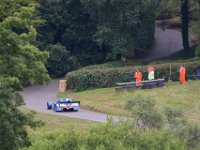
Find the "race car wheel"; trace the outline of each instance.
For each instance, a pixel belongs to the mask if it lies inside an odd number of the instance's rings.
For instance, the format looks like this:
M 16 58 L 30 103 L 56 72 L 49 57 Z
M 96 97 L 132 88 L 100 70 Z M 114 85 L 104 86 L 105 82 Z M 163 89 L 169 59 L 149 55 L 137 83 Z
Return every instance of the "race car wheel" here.
M 50 106 L 46 108 L 49 110 L 52 109 L 52 106 Z
M 47 102 L 47 107 L 48 111 L 50 109 L 52 109 L 52 105 L 51 102 Z

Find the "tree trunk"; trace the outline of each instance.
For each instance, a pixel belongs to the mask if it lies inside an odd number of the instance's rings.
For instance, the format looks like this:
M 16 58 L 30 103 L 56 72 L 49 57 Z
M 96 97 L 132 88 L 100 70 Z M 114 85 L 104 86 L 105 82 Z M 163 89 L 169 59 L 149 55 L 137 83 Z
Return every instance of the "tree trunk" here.
M 189 33 L 188 29 L 189 23 L 189 9 L 188 2 L 189 4 L 188 0 L 181 0 L 181 6 L 182 22 L 182 37 L 184 50 L 190 50 L 189 39 Z

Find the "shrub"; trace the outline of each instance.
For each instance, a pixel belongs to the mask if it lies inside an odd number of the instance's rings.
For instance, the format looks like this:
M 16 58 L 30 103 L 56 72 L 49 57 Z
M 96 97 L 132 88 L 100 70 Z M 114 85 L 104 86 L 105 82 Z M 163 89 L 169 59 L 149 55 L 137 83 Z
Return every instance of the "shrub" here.
M 188 150 L 199 150 L 200 146 L 200 126 L 196 124 L 186 124 L 185 126 L 181 126 L 183 127 L 178 129 L 180 130 L 175 131 L 179 134 L 177 134 L 182 141 L 186 141 L 186 145 Z
M 144 131 L 136 128 L 131 124 L 127 122 L 121 124 L 117 124 L 113 121 L 109 121 L 105 124 L 101 124 L 97 126 L 92 128 L 86 132 L 74 130 L 70 128 L 63 133 L 52 133 L 46 136 L 43 140 L 39 140 L 34 143 L 31 147 L 23 150 L 82 150 L 137 150 L 157 150 L 155 149 L 164 150 L 185 150 L 185 142 L 180 140 L 175 134 L 168 130 L 159 130 L 151 129 Z
M 165 115 L 168 125 L 172 130 L 176 130 L 181 126 L 187 123 L 186 122 L 186 121 L 183 115 L 183 113 L 181 109 L 180 108 L 176 108 L 166 107 L 165 110 Z
M 60 44 L 55 44 L 57 45 L 53 45 L 49 46 L 49 52 L 50 56 L 47 61 L 46 65 L 49 73 L 52 77 L 60 77 L 64 75 L 68 72 L 72 70 L 73 70 L 74 66 L 74 58 L 70 56 L 70 52 L 66 50 L 66 48 Z
M 147 108 L 153 108 L 155 105 L 155 100 L 152 99 L 152 98 L 141 96 L 143 95 L 135 95 L 137 96 L 132 96 L 128 97 L 126 101 L 125 108 L 127 108 L 129 110 L 133 110 L 133 109 L 138 107 L 142 108 L 141 107 L 146 109 Z
M 184 150 L 184 143 L 181 143 L 180 140 L 169 131 L 165 131 L 163 130 L 161 131 L 152 129 L 144 131 L 136 128 L 130 124 L 128 124 L 128 123 L 115 125 L 115 123 L 108 123 L 104 125 L 99 126 L 101 127 L 94 128 L 87 134 L 85 144 L 86 142 L 86 145 L 85 149 L 90 150 L 98 149 L 105 150 L 109 150 L 113 149 L 118 150 L 125 149 L 134 150 L 138 149 L 139 150 L 153 150 L 155 149 L 164 150 L 168 149 L 173 150 Z
M 134 73 L 136 68 L 140 69 L 143 73 L 143 79 L 147 79 L 147 66 L 134 66 L 132 67 L 118 67 L 114 68 L 96 69 L 84 69 L 76 71 L 70 72 L 66 75 L 67 84 L 67 88 L 70 89 L 77 91 L 81 91 L 89 89 L 100 88 L 111 87 L 116 86 L 116 83 L 121 82 L 129 82 L 134 81 L 133 74 Z M 163 78 L 166 80 L 170 79 L 169 78 L 169 73 L 170 63 L 165 63 L 167 64 L 154 65 L 155 69 L 156 69 L 155 74 L 155 78 Z M 187 74 L 191 75 L 195 72 L 197 68 L 200 68 L 200 62 L 198 61 L 194 61 L 192 62 L 187 62 L 181 63 L 181 64 L 185 65 L 187 70 Z M 178 81 L 179 79 L 179 74 L 178 70 L 180 63 L 173 63 L 171 65 L 171 70 L 172 72 L 170 78 L 173 81 Z
M 198 46 L 195 51 L 195 57 L 198 59 L 200 59 L 200 46 Z
M 126 107 L 130 109 L 130 107 L 133 113 L 133 117 L 136 123 L 137 127 L 145 129 L 148 128 L 161 128 L 163 124 L 163 119 L 161 115 L 155 108 L 155 101 L 154 99 L 149 97 L 145 97 L 141 95 L 137 95 L 133 97 L 129 97 L 126 103 Z
M 200 25 L 200 19 L 197 21 L 192 21 L 191 26 L 192 32 L 195 33 L 196 37 L 197 37 L 197 41 L 199 41 L 200 39 L 200 29 L 199 31 Z

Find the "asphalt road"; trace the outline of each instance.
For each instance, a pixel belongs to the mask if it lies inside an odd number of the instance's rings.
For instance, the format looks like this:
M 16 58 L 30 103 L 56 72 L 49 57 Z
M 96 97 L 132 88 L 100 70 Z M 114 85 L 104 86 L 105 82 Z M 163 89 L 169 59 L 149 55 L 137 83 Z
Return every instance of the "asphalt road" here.
M 81 109 L 77 112 L 65 112 L 57 113 L 51 110 L 47 110 L 46 107 L 46 102 L 51 100 L 53 101 L 55 100 L 57 95 L 58 89 L 59 80 L 57 79 L 58 80 L 53 80 L 49 85 L 33 86 L 26 88 L 25 89 L 22 93 L 24 100 L 26 104 L 25 107 L 36 111 L 42 112 L 59 115 L 76 118 L 91 120 L 93 121 L 106 122 L 107 118 L 107 115 L 102 113 L 92 112 L 87 110 Z M 167 56 L 180 50 L 183 49 L 182 42 L 181 33 L 175 30 L 167 29 L 164 31 L 159 28 L 156 28 L 155 39 L 156 40 L 155 47 L 151 50 L 146 58 L 147 59 L 154 59 Z M 117 116 L 114 116 L 114 119 L 117 120 Z
M 107 120 L 107 115 L 102 113 L 92 112 L 87 110 L 81 109 L 77 112 L 55 112 L 52 110 L 47 110 L 47 109 L 46 105 L 47 101 L 55 101 L 57 96 L 58 88 L 59 84 L 59 80 L 57 79 L 55 80 L 53 80 L 50 84 L 46 85 L 40 85 L 27 87 L 22 93 L 23 97 L 24 97 L 25 105 L 24 107 L 29 108 L 29 109 L 41 112 L 50 113 L 50 114 L 59 115 L 70 117 L 83 119 L 101 122 L 106 122 Z M 118 120 L 118 117 L 114 116 L 113 115 L 114 120 Z
M 155 32 L 155 44 L 152 50 L 148 53 L 147 54 L 144 59 L 147 60 L 151 60 L 166 57 L 183 49 L 182 38 L 181 32 L 180 32 L 176 30 L 170 29 L 166 29 L 164 30 L 158 27 L 156 27 Z M 190 35 L 189 41 L 191 46 L 192 45 L 195 43 L 191 42 L 195 40 L 195 39 L 194 35 Z

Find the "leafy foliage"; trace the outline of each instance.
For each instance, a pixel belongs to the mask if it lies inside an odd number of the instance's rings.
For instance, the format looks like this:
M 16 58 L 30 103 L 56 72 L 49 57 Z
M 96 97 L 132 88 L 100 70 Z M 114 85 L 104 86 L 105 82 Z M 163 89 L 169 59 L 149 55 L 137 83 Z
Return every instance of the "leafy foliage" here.
M 89 9 L 94 19 L 97 20 L 97 31 L 95 34 L 95 38 L 99 45 L 108 45 L 111 47 L 113 55 L 121 54 L 123 55 L 128 54 L 128 51 L 134 51 L 134 49 L 140 50 L 140 51 L 145 49 L 152 45 L 154 39 L 154 35 L 155 7 L 156 1 L 152 0 L 151 1 L 145 0 L 124 0 L 126 1 L 112 0 L 113 1 L 105 0 L 94 1 L 92 0 L 84 0 Z
M 186 141 L 186 145 L 188 150 L 198 150 L 200 147 L 200 127 L 196 124 L 188 124 L 184 126 L 177 131 L 178 135 L 180 138 L 181 139 L 183 140 L 184 138 Z
M 194 32 L 197 37 L 198 42 L 200 39 L 200 30 L 199 32 L 200 24 L 200 14 L 199 16 L 199 20 L 194 22 L 192 22 L 191 26 L 192 25 L 191 27 L 193 34 Z
M 10 87 L 17 91 L 19 91 L 23 89 L 23 88 L 18 78 L 14 77 L 10 78 L 12 77 L 1 77 L 0 75 L 0 87 L 3 87 L 1 88 L 6 87 L 4 88 L 9 87 Z
M 69 51 L 71 56 L 75 56 L 77 58 L 78 66 L 101 63 L 109 60 L 118 59 L 122 56 L 118 54 L 127 54 L 128 52 L 133 53 L 135 49 L 139 53 L 150 47 L 154 43 L 155 21 L 155 6 L 156 0 L 148 0 L 136 1 L 128 0 L 123 2 L 116 0 L 111 2 L 103 0 L 99 1 L 77 0 L 65 0 L 67 1 L 59 0 L 53 1 L 39 0 L 40 5 L 39 12 L 44 20 L 46 20 L 43 26 L 38 27 L 39 34 L 37 37 L 37 43 L 41 49 L 46 49 L 49 45 L 53 45 L 60 43 Z
M 0 128 L 0 149 L 9 150 L 17 150 L 19 147 L 28 146 L 30 145 L 30 143 L 25 127 L 28 123 L 27 124 L 28 119 L 27 116 L 20 112 L 17 108 L 17 107 L 21 106 L 23 102 L 22 98 L 18 93 L 12 94 L 12 91 L 10 90 L 5 90 L 1 88 L 0 91 L 0 98 L 1 96 L 0 105 L 0 123 L 1 121 Z
M 165 109 L 165 115 L 170 128 L 174 129 L 172 130 L 178 130 L 176 129 L 183 125 L 185 124 L 185 120 L 183 118 L 183 113 L 181 109 L 179 108 L 172 108 L 168 107 L 166 108 Z
M 152 98 L 148 97 L 147 98 L 140 95 L 136 95 L 138 96 L 132 97 L 127 100 L 126 107 L 132 110 L 133 112 L 133 116 L 136 122 L 136 125 L 140 128 L 146 129 L 149 128 L 161 128 L 163 124 L 163 120 L 161 115 L 155 108 L 155 102 Z
M 30 145 L 31 145 L 27 131 L 26 127 L 29 126 L 33 128 L 37 127 L 43 124 L 39 121 L 33 121 L 33 117 L 34 113 L 32 112 L 28 114 L 25 114 L 21 112 L 21 111 L 17 109 L 24 104 L 22 96 L 17 92 L 15 92 L 15 90 L 20 88 L 16 88 L 16 86 L 15 81 L 11 79 L 9 83 L 11 83 L 9 86 L 7 81 L 9 81 L 8 79 L 4 80 L 1 80 L 0 83 L 0 123 L 1 121 L 0 128 L 0 149 L 5 150 L 18 150 L 19 148 L 26 147 Z
M 140 95 L 135 96 L 137 97 L 129 97 L 129 103 L 132 98 L 132 111 L 135 112 L 133 118 L 125 120 L 121 119 L 115 121 L 109 116 L 107 122 L 93 127 L 88 131 L 79 130 L 75 130 L 73 126 L 64 132 L 51 132 L 44 135 L 41 140 L 36 140 L 31 147 L 22 150 L 46 150 L 50 149 L 57 150 L 63 150 L 67 149 L 78 150 L 119 150 L 123 149 L 134 150 L 157 150 L 155 149 L 164 150 L 198 150 L 200 141 L 200 129 L 198 125 L 189 124 L 188 122 L 181 123 L 175 130 L 169 126 L 168 127 L 169 121 L 164 117 L 177 119 L 178 118 L 182 118 L 182 114 L 178 109 L 170 108 L 166 108 L 167 116 L 162 115 L 158 110 L 156 114 L 150 112 L 156 111 L 155 104 L 155 100 L 152 98 L 144 97 Z M 161 120 L 163 121 L 160 128 L 157 128 L 157 126 L 153 126 L 146 128 L 145 126 L 141 127 L 137 126 L 139 114 L 138 115 L 137 110 L 141 110 L 142 112 L 149 111 L 152 117 L 159 115 Z M 153 123 L 153 120 L 145 119 L 149 124 Z
M 159 148 L 159 150 L 185 150 L 185 142 L 180 141 L 173 133 L 167 130 L 160 131 L 152 129 L 153 130 L 146 130 L 144 133 L 142 130 L 135 128 L 131 124 L 127 122 L 123 123 L 120 122 L 116 123 L 110 120 L 106 123 L 92 128 L 88 133 L 74 131 L 72 127 L 70 130 L 65 133 L 52 133 L 46 136 L 48 137 L 38 143 L 36 143 L 31 147 L 25 150 L 41 150 L 56 149 L 63 150 L 68 148 L 74 150 L 113 150 L 111 149 L 119 150 L 123 149 L 134 150 L 145 150 L 149 149 L 154 150 Z
M 66 48 L 60 44 L 55 44 L 57 45 L 52 45 L 48 47 L 50 56 L 48 59 L 46 64 L 49 74 L 55 77 L 61 77 L 68 72 L 74 69 L 75 63 L 75 58 L 70 56 L 70 52 L 66 50 Z
M 195 57 L 199 59 L 200 57 L 200 46 L 197 46 L 196 50 L 195 51 Z
M 0 75 L 3 76 L 17 77 L 22 84 L 30 83 L 35 84 L 41 84 L 49 81 L 49 77 L 44 64 L 48 56 L 48 53 L 39 51 L 39 49 L 34 46 L 36 35 L 36 31 L 34 27 L 34 21 L 38 22 L 34 17 L 35 6 L 34 8 L 35 1 L 31 0 L 24 2 L 23 0 L 17 1 L 12 1 L 10 0 L 6 2 L 5 1 L 1 1 L 3 9 L 0 10 L 0 14 L 4 14 L 4 10 L 5 12 L 9 11 L 5 9 L 9 6 L 14 9 L 8 9 L 11 11 L 7 14 L 0 16 L 1 19 L 0 24 L 0 54 L 1 52 L 0 61 Z
M 160 0 L 158 9 L 157 10 L 157 19 L 164 20 L 164 19 L 168 19 L 179 14 L 180 14 L 180 0 Z
M 20 148 L 26 147 L 31 145 L 27 131 L 28 126 L 34 128 L 41 125 L 41 122 L 33 121 L 34 113 L 26 114 L 22 113 L 18 108 L 24 104 L 22 96 L 16 91 L 22 90 L 23 86 L 28 83 L 35 84 L 42 84 L 50 81 L 49 75 L 48 75 L 44 64 L 48 56 L 48 52 L 41 52 L 36 46 L 35 48 L 36 31 L 35 27 L 39 22 L 38 18 L 35 15 L 35 11 L 37 4 L 34 0 L 19 0 L 15 1 L 11 0 L 1 0 L 0 3 L 0 69 L 0 126 L 0 149 L 5 150 L 17 150 Z
M 45 25 L 38 27 L 39 34 L 37 38 L 37 42 L 40 47 L 46 49 L 50 44 L 53 45 L 60 43 L 68 50 L 69 50 L 71 55 L 75 56 L 80 64 L 83 65 L 98 63 L 104 62 L 106 59 L 107 48 L 104 45 L 101 49 L 92 38 L 96 31 L 96 22 L 92 20 L 88 11 L 84 4 L 79 0 L 59 0 L 53 1 L 39 0 L 41 8 L 39 9 L 42 19 L 46 20 Z

